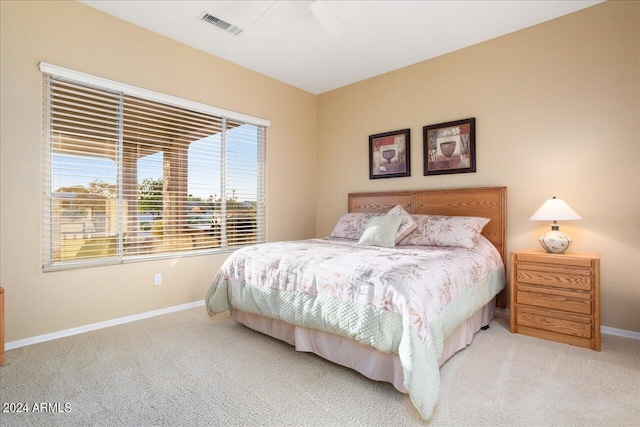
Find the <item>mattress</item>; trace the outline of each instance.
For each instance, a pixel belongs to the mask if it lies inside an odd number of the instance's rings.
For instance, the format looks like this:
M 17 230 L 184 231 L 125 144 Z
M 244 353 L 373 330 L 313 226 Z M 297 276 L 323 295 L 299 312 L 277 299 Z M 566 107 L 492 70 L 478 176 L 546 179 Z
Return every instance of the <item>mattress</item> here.
M 477 245 L 471 248 L 449 247 L 407 247 L 385 248 L 361 246 L 356 243 L 323 239 L 271 243 L 242 248 L 231 255 L 214 278 L 206 298 L 207 309 L 210 315 L 231 309 L 254 328 L 277 336 L 273 329 L 281 329 L 284 337 L 292 335 L 282 324 L 293 325 L 294 344 L 322 354 L 324 334 L 340 337 L 326 348 L 335 349 L 337 343 L 353 341 L 383 354 L 388 353 L 398 359 L 402 376 L 394 375 L 390 382 L 399 389 L 407 392 L 424 419 L 429 419 L 433 413 L 439 390 L 439 364 L 446 356 L 445 339 L 487 305 L 504 287 L 504 268 L 500 255 L 492 244 L 482 236 Z M 278 321 L 261 326 L 253 315 Z M 350 360 L 334 360 L 341 364 L 354 365 Z M 368 369 L 355 364 L 355 370 Z M 326 353 L 330 360 L 339 358 Z M 305 330 L 320 331 L 310 335 Z M 371 368 L 372 375 L 379 369 Z

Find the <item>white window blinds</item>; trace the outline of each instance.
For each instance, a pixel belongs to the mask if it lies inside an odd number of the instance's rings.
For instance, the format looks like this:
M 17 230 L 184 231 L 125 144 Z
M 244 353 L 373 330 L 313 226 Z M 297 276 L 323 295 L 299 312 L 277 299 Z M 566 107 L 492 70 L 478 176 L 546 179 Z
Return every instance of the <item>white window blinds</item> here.
M 43 265 L 45 270 L 219 251 L 265 241 L 265 167 L 266 121 L 97 78 L 41 63 L 44 74 L 44 109 L 45 127 L 44 160 Z

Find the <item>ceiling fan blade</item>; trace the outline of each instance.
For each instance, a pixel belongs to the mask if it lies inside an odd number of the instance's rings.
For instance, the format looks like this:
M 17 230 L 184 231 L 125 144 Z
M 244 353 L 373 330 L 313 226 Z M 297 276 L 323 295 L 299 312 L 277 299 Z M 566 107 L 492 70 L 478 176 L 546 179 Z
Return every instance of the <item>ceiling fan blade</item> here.
M 309 0 L 309 8 L 326 32 L 331 37 L 337 37 L 343 32 L 344 28 L 329 9 L 325 3 L 325 2 L 318 0 Z

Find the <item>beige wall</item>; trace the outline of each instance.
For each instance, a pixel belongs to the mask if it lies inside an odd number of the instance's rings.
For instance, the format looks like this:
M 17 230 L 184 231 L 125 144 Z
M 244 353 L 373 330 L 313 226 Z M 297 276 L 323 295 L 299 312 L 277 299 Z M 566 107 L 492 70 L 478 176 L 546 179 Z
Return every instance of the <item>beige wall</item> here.
M 132 25 L 76 2 L 15 2 L 1 1 L 1 130 L 0 283 L 5 287 L 7 340 L 12 341 L 166 307 L 202 300 L 211 279 L 226 256 L 204 256 L 48 273 L 41 273 L 41 208 L 42 77 L 37 64 L 42 61 L 168 94 L 267 119 L 273 123 L 268 130 L 268 239 L 275 240 L 310 238 L 315 234 L 316 97 L 310 94 Z M 153 273 L 163 273 L 163 285 L 153 286 Z
M 528 219 L 546 199 L 554 195 L 562 198 L 583 217 L 582 221 L 561 224 L 561 228 L 575 239 L 572 251 L 601 252 L 602 325 L 640 332 L 640 29 L 640 2 L 607 2 L 561 18 L 393 72 L 323 94 L 318 97 L 317 236 L 328 235 L 342 212 L 346 211 L 347 192 L 504 185 L 508 187 L 508 250 L 539 247 L 537 238 L 549 228 L 548 224 L 533 222 Z M 477 173 L 423 177 L 422 126 L 475 116 L 477 128 Z M 369 180 L 368 159 L 368 135 L 404 128 L 411 128 L 411 177 Z
M 44 61 L 122 82 L 267 119 L 273 123 L 268 132 L 268 236 L 270 241 L 327 235 L 346 206 L 347 192 L 491 185 L 509 186 L 509 249 L 533 247 L 548 225 L 527 220 L 545 199 L 553 195 L 564 198 L 585 220 L 561 225 L 575 240 L 573 250 L 601 252 L 603 325 L 640 332 L 640 124 L 640 64 L 638 23 L 640 16 L 638 3 L 606 3 L 541 25 L 318 96 L 310 94 L 134 26 L 76 2 L 1 2 L 0 19 L 0 94 L 0 281 L 6 290 L 7 341 L 12 341 L 202 299 L 212 276 L 226 256 L 193 257 L 42 274 L 40 254 L 42 87 L 38 63 Z M 477 174 L 422 177 L 422 126 L 468 117 L 477 117 Z M 368 135 L 408 127 L 412 129 L 412 178 L 368 180 Z M 153 286 L 153 273 L 163 273 L 163 285 Z

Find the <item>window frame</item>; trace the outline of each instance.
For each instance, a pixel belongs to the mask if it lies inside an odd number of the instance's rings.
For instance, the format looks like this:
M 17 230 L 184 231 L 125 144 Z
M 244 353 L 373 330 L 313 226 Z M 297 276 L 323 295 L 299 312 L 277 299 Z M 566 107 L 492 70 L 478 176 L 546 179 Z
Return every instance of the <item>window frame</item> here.
M 202 249 L 179 250 L 163 253 L 143 255 L 138 253 L 128 256 L 123 249 L 125 237 L 122 221 L 123 200 L 122 173 L 123 164 L 122 135 L 120 137 L 117 161 L 118 180 L 117 189 L 117 201 L 118 229 L 116 237 L 116 256 L 98 257 L 82 260 L 55 260 L 53 254 L 53 210 L 52 201 L 54 161 L 54 146 L 50 132 L 51 126 L 50 119 L 52 103 L 46 92 L 43 101 L 44 106 L 43 153 L 43 215 L 41 223 L 42 231 L 42 268 L 44 272 L 96 266 L 112 265 L 168 258 L 179 258 L 187 256 L 197 256 L 232 252 L 247 244 Z M 271 121 L 161 93 L 87 74 L 44 62 L 40 62 L 39 66 L 44 79 L 53 78 L 102 90 L 120 94 L 120 100 L 125 96 L 132 96 L 155 102 L 198 112 L 218 117 L 225 123 L 229 120 L 245 125 L 251 125 L 257 128 L 257 138 L 256 227 L 255 243 L 266 242 L 266 134 Z M 221 204 L 226 207 L 226 201 Z

